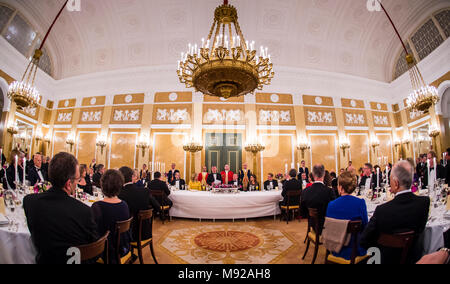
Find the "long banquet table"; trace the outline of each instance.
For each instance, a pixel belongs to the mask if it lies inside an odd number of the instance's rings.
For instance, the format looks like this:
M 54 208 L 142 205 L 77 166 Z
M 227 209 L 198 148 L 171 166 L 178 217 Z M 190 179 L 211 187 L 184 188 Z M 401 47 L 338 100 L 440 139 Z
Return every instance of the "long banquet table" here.
M 279 202 L 283 199 L 281 195 L 281 191 L 241 192 L 236 194 L 232 193 L 216 193 L 201 191 L 172 191 L 169 197 L 174 204 L 170 211 L 170 215 L 173 217 L 199 219 L 210 219 L 227 220 L 253 218 L 272 216 L 280 214 Z

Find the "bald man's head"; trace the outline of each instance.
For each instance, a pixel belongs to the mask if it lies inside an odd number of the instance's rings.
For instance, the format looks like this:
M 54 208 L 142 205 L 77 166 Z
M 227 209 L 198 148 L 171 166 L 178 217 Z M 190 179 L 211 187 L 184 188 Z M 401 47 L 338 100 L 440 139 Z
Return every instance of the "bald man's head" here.
M 413 175 L 414 171 L 412 166 L 411 165 L 408 161 L 401 161 L 394 165 L 394 166 L 392 170 L 391 177 L 391 191 L 394 193 L 401 191 L 410 189 L 412 185 L 413 179 Z

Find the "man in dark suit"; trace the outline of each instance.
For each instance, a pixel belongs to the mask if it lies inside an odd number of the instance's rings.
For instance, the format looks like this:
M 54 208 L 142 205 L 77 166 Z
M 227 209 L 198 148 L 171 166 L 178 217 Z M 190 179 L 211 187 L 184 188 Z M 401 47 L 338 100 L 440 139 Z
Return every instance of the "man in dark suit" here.
M 48 180 L 47 175 L 47 171 L 46 173 L 42 167 L 42 156 L 38 153 L 34 155 L 34 166 L 30 168 L 28 174 L 27 179 L 30 183 L 31 187 L 37 184 L 37 183 L 41 183 L 44 182 Z
M 163 200 L 158 200 L 157 198 L 158 203 L 162 206 L 167 206 L 167 205 L 171 207 L 173 206 L 173 203 L 168 197 L 171 193 L 167 185 L 164 181 L 161 180 L 161 173 L 159 172 L 155 172 L 154 175 L 154 180 L 151 181 L 148 186 L 150 193 L 154 191 L 162 191 L 164 192 L 166 196 Z
M 308 208 L 313 208 L 317 209 L 319 214 L 319 222 L 320 220 L 319 228 L 323 227 L 324 222 L 329 201 L 334 201 L 335 197 L 333 190 L 324 185 L 325 170 L 324 166 L 319 164 L 314 166 L 312 173 L 315 181 L 312 186 L 302 192 L 302 200 L 301 204 L 302 216 L 307 217 L 309 216 Z
M 430 151 L 427 155 L 427 159 L 430 163 L 430 177 L 432 184 L 435 179 L 434 178 L 435 174 L 436 175 L 436 179 L 445 179 L 446 177 L 446 171 L 444 167 L 440 164 L 435 165 L 434 162 L 435 158 L 437 162 L 437 156 L 435 152 L 434 151 Z M 423 186 L 428 186 L 428 172 L 424 175 L 422 182 L 423 182 Z M 427 165 L 426 167 L 426 171 L 428 171 L 428 167 Z M 436 174 L 433 172 L 436 171 Z
M 171 164 L 171 168 L 167 175 L 167 180 L 170 185 L 175 179 L 175 173 L 180 171 L 176 169 L 176 165 L 177 164 L 173 163 Z
M 75 192 L 77 183 L 80 177 L 78 162 L 75 157 L 67 153 L 60 153 L 55 155 L 50 164 L 49 171 L 49 180 L 53 186 L 49 191 L 39 194 L 28 195 L 24 198 L 23 205 L 27 219 L 28 226 L 32 240 L 37 250 L 37 255 L 36 260 L 38 264 L 65 264 L 73 255 L 67 255 L 68 248 L 75 247 L 95 242 L 98 238 L 95 222 L 90 208 L 81 202 L 71 197 Z
M 97 167 L 97 171 L 94 174 L 92 178 L 93 182 L 93 185 L 99 188 L 101 187 L 101 186 L 100 182 L 101 178 L 105 171 L 105 168 L 103 164 L 99 164 Z
M 7 187 L 4 188 L 7 188 L 16 189 L 16 186 L 14 182 L 16 181 L 16 170 L 15 172 L 16 157 L 17 155 L 17 168 L 18 176 L 17 180 L 21 183 L 23 182 L 23 163 L 24 153 L 21 152 L 17 150 L 13 150 L 11 153 L 11 162 L 9 166 L 6 170 L 7 182 Z
M 139 211 L 153 209 L 155 213 L 160 211 L 160 206 L 158 202 L 151 196 L 150 191 L 146 188 L 137 187 L 133 182 L 133 178 L 134 172 L 131 168 L 127 167 L 123 167 L 119 169 L 124 177 L 124 186 L 121 192 L 118 197 L 122 200 L 126 202 L 129 208 L 130 214 L 133 218 L 132 229 L 132 236 L 134 241 L 137 241 L 139 236 L 138 237 L 139 230 L 138 215 Z M 148 220 L 143 224 L 142 233 L 142 240 L 146 240 L 152 238 L 152 222 Z
M 286 181 L 283 187 L 282 196 L 284 199 L 279 204 L 281 208 L 281 206 L 292 205 L 300 205 L 300 200 L 302 192 L 302 184 L 297 178 L 296 180 L 297 175 L 297 171 L 295 169 L 291 169 L 289 173 L 289 175 L 290 179 Z M 298 197 L 294 199 L 290 199 L 288 205 L 288 201 L 287 192 L 298 191 L 301 193 Z M 271 177 L 269 175 L 269 183 Z M 272 177 L 273 179 L 273 174 Z M 266 187 L 266 182 L 265 185 Z
M 448 148 L 446 152 L 447 153 L 445 158 L 446 158 L 445 175 L 445 183 L 448 185 L 450 185 L 450 148 Z
M 238 174 L 234 174 L 233 176 L 233 180 L 228 183 L 230 185 L 232 185 L 236 187 L 237 188 L 242 189 L 242 185 L 239 180 L 239 176 Z
M 278 187 L 278 181 L 277 181 L 273 179 L 274 175 L 271 173 L 269 173 L 268 176 L 268 180 L 264 182 L 264 188 L 265 190 L 276 189 L 274 188 Z
M 373 168 L 372 164 L 368 163 L 366 163 L 363 168 L 363 176 L 360 181 L 359 186 L 364 186 L 366 190 L 369 189 L 375 189 L 377 183 L 376 174 L 373 173 Z
M 207 183 L 210 186 L 216 182 L 218 182 L 222 183 L 222 179 L 221 174 L 218 173 L 217 167 L 213 166 L 215 167 L 212 167 L 212 173 L 210 174 L 208 174 Z
M 421 249 L 418 240 L 419 235 L 424 231 L 428 219 L 428 215 L 430 204 L 430 198 L 417 196 L 411 192 L 413 168 L 409 162 L 405 161 L 401 161 L 394 166 L 391 175 L 391 192 L 396 195 L 393 200 L 377 207 L 371 219 L 362 234 L 361 239 L 361 246 L 367 249 L 371 247 L 379 247 L 381 254 L 381 263 L 386 264 L 395 263 L 399 263 L 401 254 L 401 250 L 378 246 L 377 241 L 381 234 L 393 234 L 405 232 L 414 231 L 416 236 L 414 242 L 407 259 L 407 263 L 414 263 L 419 260 Z
M 186 184 L 185 180 L 180 178 L 180 172 L 175 172 L 175 174 L 174 178 L 170 184 L 171 186 L 175 186 L 177 189 L 182 190 L 183 190 Z
M 304 160 L 302 160 L 301 163 L 301 167 L 299 169 L 297 179 L 301 181 L 302 179 L 302 174 L 305 173 L 307 178 L 309 175 L 309 170 L 306 166 L 306 164 Z

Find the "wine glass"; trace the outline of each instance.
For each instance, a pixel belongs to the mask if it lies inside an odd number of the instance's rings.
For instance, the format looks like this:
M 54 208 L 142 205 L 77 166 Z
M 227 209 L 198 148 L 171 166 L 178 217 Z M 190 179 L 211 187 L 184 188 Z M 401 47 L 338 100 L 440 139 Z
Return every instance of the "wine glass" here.
M 16 206 L 15 199 L 16 201 L 16 195 L 14 191 L 12 190 L 6 190 L 4 194 L 4 201 L 6 209 L 10 212 L 6 214 L 9 216 L 10 222 L 8 229 L 10 231 L 15 224 L 15 221 L 14 214 Z

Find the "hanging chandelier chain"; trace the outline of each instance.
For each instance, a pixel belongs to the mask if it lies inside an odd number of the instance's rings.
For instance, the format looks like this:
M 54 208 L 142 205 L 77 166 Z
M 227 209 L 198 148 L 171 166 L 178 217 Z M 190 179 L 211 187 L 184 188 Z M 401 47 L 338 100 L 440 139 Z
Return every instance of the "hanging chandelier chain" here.
M 53 28 L 53 27 L 60 16 L 67 5 L 67 4 L 69 0 L 66 0 L 66 1 L 63 6 L 60 10 L 57 15 L 53 21 L 46 34 L 39 48 L 39 50 L 43 50 L 42 49 L 50 33 Z

